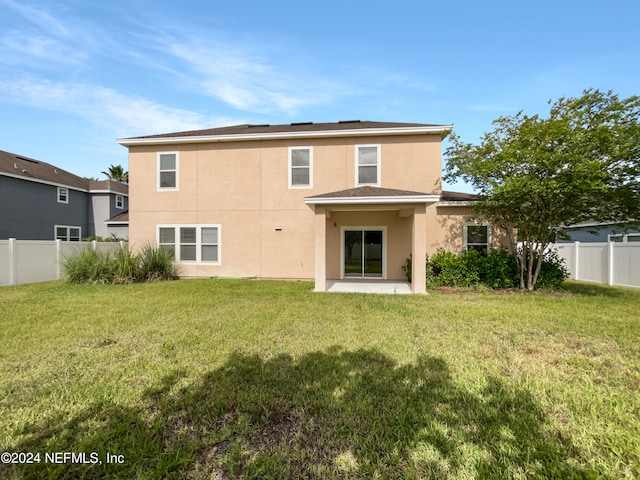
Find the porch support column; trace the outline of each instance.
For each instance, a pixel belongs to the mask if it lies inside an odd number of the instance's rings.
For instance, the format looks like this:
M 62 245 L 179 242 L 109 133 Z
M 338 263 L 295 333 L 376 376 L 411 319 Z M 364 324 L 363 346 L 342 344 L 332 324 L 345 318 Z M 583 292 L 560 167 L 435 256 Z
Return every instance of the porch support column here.
M 319 292 L 326 292 L 326 214 L 325 207 L 317 205 L 315 207 L 315 224 L 314 228 L 315 232 L 315 287 L 314 291 Z
M 411 287 L 414 294 L 426 294 L 426 267 L 425 263 L 426 249 L 426 205 L 415 206 L 414 212 L 412 230 L 412 278 Z

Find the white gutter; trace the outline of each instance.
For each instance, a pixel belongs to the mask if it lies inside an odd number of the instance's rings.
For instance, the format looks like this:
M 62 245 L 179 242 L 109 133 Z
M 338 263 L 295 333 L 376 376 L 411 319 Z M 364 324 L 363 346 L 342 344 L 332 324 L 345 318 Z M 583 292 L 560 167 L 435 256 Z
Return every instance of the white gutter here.
M 468 206 L 472 206 L 478 203 L 476 202 L 478 201 L 440 201 L 442 202 L 438 202 L 437 206 L 440 207 L 451 207 Z
M 322 205 L 333 204 L 393 204 L 416 203 L 435 203 L 440 199 L 439 195 L 409 195 L 405 196 L 373 196 L 351 197 L 309 197 L 304 199 L 304 204 L 318 204 Z
M 132 138 L 117 139 L 117 143 L 124 146 L 145 145 L 178 144 L 191 143 L 247 141 L 302 138 L 348 137 L 359 136 L 375 136 L 427 134 L 445 133 L 451 131 L 453 125 L 439 125 L 437 126 L 403 127 L 389 128 L 369 128 L 342 130 L 333 130 L 290 132 L 253 133 L 225 135 L 186 136 L 176 137 Z

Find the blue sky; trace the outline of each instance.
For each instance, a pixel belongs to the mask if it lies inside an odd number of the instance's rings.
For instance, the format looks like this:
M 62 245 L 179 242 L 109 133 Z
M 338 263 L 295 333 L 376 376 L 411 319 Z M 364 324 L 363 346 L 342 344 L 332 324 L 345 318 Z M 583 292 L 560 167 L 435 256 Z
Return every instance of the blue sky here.
M 465 141 L 476 142 L 498 116 L 516 114 L 520 109 L 530 114 L 548 112 L 547 101 L 565 95 L 578 97 L 585 88 L 612 90 L 623 97 L 640 94 L 640 4 L 637 0 L 581 1 L 394 1 L 247 1 L 239 2 L 140 0 L 97 2 L 81 0 L 0 0 L 0 149 L 40 159 L 83 176 L 98 176 L 112 164 L 127 166 L 127 150 L 116 143 L 116 138 L 247 123 L 323 122 L 349 119 L 450 124 Z

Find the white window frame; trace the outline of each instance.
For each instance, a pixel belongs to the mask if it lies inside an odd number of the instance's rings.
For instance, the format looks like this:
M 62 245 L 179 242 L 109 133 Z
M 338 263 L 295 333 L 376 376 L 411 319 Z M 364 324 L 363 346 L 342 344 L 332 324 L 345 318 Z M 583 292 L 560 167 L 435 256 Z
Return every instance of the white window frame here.
M 221 239 L 222 235 L 221 228 L 221 224 L 158 224 L 156 227 L 156 245 L 160 246 L 160 228 L 170 228 L 174 229 L 174 255 L 175 261 L 179 263 L 190 264 L 215 265 L 221 265 L 222 251 Z M 196 228 L 196 260 L 182 260 L 180 257 L 180 228 Z M 202 260 L 202 245 L 217 245 L 218 249 L 218 256 L 217 261 L 206 261 Z M 202 228 L 217 228 L 218 232 L 218 240 L 217 244 L 210 243 L 202 244 Z M 166 243 L 162 245 L 170 245 Z M 194 245 L 192 244 L 184 244 L 187 245 Z
M 309 189 L 313 188 L 313 146 L 296 146 L 294 147 L 288 147 L 288 185 L 289 189 Z M 301 169 L 304 168 L 309 168 L 309 183 L 305 185 L 292 185 L 293 175 L 293 169 Z M 309 166 L 307 167 L 293 166 L 293 162 L 292 158 L 295 150 L 309 150 Z
M 463 251 L 468 251 L 470 246 L 484 245 L 484 243 L 480 244 L 480 243 L 469 244 L 468 239 L 468 227 L 474 227 L 481 226 L 487 228 L 487 244 L 486 242 L 487 252 L 491 247 L 491 225 L 488 223 L 466 222 L 463 225 Z
M 388 246 L 387 237 L 387 226 L 382 225 L 374 226 L 340 226 L 340 264 L 341 268 L 340 273 L 340 279 L 344 280 L 345 278 L 360 279 L 369 278 L 387 280 L 387 244 Z M 345 277 L 345 235 L 346 231 L 382 231 L 382 277 L 359 277 L 355 276 L 351 277 Z
M 62 228 L 66 229 L 66 239 L 59 238 L 64 241 L 76 241 L 80 242 L 82 239 L 82 229 L 80 226 L 60 225 L 54 225 L 54 239 L 58 240 L 58 228 Z M 71 240 L 70 230 L 72 229 L 78 229 L 78 240 Z
M 69 204 L 69 201 L 70 191 L 68 188 L 64 187 L 57 187 L 57 201 L 58 203 Z
M 354 173 L 355 185 L 356 187 L 363 186 L 380 186 L 381 176 L 381 144 L 359 144 L 355 145 L 354 156 Z M 377 151 L 376 176 L 376 183 L 363 183 L 359 181 L 359 149 L 367 147 L 370 148 L 375 147 Z
M 115 208 L 118 209 L 124 209 L 124 196 L 122 195 L 116 195 L 115 198 Z
M 612 237 L 616 237 L 621 239 L 616 243 L 625 243 L 629 242 L 629 237 L 640 237 L 640 232 L 637 233 L 633 232 L 635 233 L 619 234 L 609 234 L 608 237 L 608 242 L 615 242 Z M 637 242 L 632 240 L 632 244 L 633 243 Z
M 179 152 L 175 151 L 162 151 L 157 153 L 157 191 L 179 191 Z M 175 187 L 161 187 L 161 172 L 170 172 L 175 171 Z M 161 170 L 161 155 L 175 155 L 175 169 L 171 170 Z

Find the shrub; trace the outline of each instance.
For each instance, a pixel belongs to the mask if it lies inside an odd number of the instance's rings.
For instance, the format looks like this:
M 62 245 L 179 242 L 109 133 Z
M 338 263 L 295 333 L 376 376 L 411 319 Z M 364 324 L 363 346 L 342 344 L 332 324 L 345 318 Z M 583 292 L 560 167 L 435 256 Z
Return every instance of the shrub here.
M 517 262 L 514 256 L 503 250 L 490 250 L 480 256 L 480 283 L 490 288 L 497 289 L 504 289 L 519 287 L 519 274 Z
M 401 267 L 403 271 L 408 282 L 411 283 L 412 279 L 412 254 L 408 254 L 410 255 L 405 259 L 405 261 Z M 427 258 L 427 263 L 428 261 L 428 256 Z
M 176 279 L 178 275 L 177 268 L 174 263 L 172 254 L 167 250 L 159 247 L 145 246 L 137 256 L 126 249 L 119 249 L 113 253 L 105 253 L 97 252 L 90 248 L 82 248 L 76 254 L 63 258 L 62 265 L 69 283 L 79 283 L 126 284 L 135 282 Z
M 558 256 L 557 251 L 553 250 L 546 254 L 542 264 L 536 286 L 538 288 L 560 288 L 565 279 L 569 278 L 569 273 L 563 259 Z
M 427 263 L 427 281 L 428 285 L 437 287 L 441 286 L 464 287 L 478 284 L 480 280 L 477 266 L 477 262 L 473 255 L 464 255 L 460 256 L 439 248 Z
M 481 285 L 494 289 L 502 289 L 515 288 L 519 286 L 519 271 L 516 258 L 503 250 L 490 250 L 486 252 L 481 252 L 471 249 L 460 255 L 439 248 L 432 257 L 426 259 L 426 277 L 427 285 L 433 287 L 465 287 Z M 556 252 L 550 252 L 544 258 L 536 288 L 558 288 L 569 275 L 563 260 L 559 258 Z M 410 254 L 402 267 L 408 281 L 411 281 L 412 259 Z

